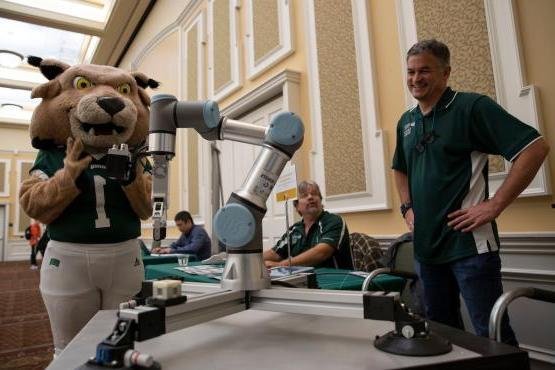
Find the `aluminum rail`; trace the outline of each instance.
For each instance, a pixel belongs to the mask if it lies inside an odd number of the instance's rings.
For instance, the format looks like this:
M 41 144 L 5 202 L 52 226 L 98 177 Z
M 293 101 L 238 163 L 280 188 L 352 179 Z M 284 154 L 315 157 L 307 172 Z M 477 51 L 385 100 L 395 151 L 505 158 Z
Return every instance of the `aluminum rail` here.
M 166 333 L 209 321 L 215 319 L 242 311 L 246 309 L 245 298 L 245 292 L 239 291 L 219 290 L 221 291 L 209 292 L 189 298 L 186 303 L 174 306 L 170 306 L 166 308 Z
M 372 280 L 377 276 L 382 274 L 386 274 L 391 272 L 391 269 L 387 267 L 383 267 L 385 268 L 379 268 L 372 270 L 368 276 L 367 276 L 363 282 L 361 291 L 367 291 L 370 285 Z
M 501 342 L 501 324 L 502 318 L 509 304 L 514 300 L 520 297 L 527 297 L 536 300 L 547 302 L 555 303 L 555 292 L 538 288 L 528 287 L 511 290 L 501 295 L 497 300 L 493 306 L 489 321 L 489 338 L 496 341 Z
M 335 317 L 363 318 L 363 293 L 359 291 L 345 291 L 321 290 L 297 288 L 293 289 L 289 288 L 274 288 L 251 292 L 250 297 L 249 307 L 253 309 L 268 311 L 293 313 L 323 315 Z

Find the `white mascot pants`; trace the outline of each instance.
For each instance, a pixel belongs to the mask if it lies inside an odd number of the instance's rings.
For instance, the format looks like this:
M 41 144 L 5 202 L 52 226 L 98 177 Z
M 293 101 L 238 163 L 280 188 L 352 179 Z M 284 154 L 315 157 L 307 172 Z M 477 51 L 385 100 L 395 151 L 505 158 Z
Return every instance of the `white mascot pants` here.
M 60 353 L 71 340 L 95 314 L 100 309 L 117 309 L 120 303 L 126 301 L 140 291 L 142 281 L 144 277 L 144 268 L 137 238 L 119 243 L 103 244 L 79 244 L 55 241 L 51 240 L 48 244 L 41 268 L 40 283 L 40 290 L 49 315 L 56 355 Z

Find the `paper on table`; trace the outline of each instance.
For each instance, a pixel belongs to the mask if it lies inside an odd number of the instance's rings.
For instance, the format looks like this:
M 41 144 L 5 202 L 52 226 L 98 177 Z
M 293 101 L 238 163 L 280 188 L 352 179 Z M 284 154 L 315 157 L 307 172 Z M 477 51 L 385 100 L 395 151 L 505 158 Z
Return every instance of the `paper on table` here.
M 270 274 L 271 278 L 277 278 L 296 274 L 301 273 L 306 273 L 311 272 L 315 269 L 313 267 L 299 266 L 291 266 L 291 272 L 289 268 L 290 267 L 284 267 L 280 266 L 278 267 L 274 267 L 270 269 Z
M 201 261 L 202 264 L 221 264 L 226 262 L 227 257 L 227 253 L 226 252 L 223 252 L 213 255 L 206 259 Z
M 150 256 L 160 257 L 160 256 L 177 257 L 181 257 L 186 255 L 187 254 L 177 253 L 163 254 L 151 253 Z
M 223 274 L 223 267 L 210 265 L 196 265 L 198 266 L 176 267 L 175 269 L 182 271 L 186 273 L 197 275 L 209 276 L 214 277 Z

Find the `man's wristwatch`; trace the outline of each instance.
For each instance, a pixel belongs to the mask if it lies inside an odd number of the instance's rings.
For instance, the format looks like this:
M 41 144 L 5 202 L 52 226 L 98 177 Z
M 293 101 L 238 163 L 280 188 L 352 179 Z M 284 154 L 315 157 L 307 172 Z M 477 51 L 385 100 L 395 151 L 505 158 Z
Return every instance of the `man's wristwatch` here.
M 402 203 L 400 207 L 400 211 L 402 215 L 403 219 L 410 208 L 411 210 L 412 208 L 412 203 L 411 201 L 407 201 L 409 202 Z

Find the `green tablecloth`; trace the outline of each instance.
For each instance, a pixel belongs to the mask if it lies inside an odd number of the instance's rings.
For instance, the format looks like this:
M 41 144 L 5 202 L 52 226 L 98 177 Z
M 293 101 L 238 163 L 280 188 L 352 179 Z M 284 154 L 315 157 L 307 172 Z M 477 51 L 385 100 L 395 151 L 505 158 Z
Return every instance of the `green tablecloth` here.
M 318 286 L 322 289 L 357 290 L 361 290 L 364 279 L 363 277 L 352 275 L 350 270 L 327 268 L 318 268 L 316 271 Z M 405 279 L 398 277 L 386 274 L 375 277 L 372 282 L 368 290 L 377 291 L 396 291 L 400 292 L 403 288 L 405 284 Z
M 361 290 L 364 278 L 350 274 L 350 270 L 346 270 L 329 268 L 317 268 L 315 271 L 317 276 L 318 286 L 322 289 L 347 290 Z M 205 276 L 188 274 L 174 268 L 179 266 L 177 263 L 166 263 L 164 264 L 157 264 L 145 265 L 145 276 L 146 280 L 164 278 L 174 276 L 184 278 L 185 281 L 192 282 L 218 283 L 220 280 Z M 388 275 L 378 275 L 373 281 L 369 288 L 370 290 L 391 291 L 401 291 L 405 283 L 404 279 L 399 277 Z M 195 262 L 193 265 L 199 264 Z

